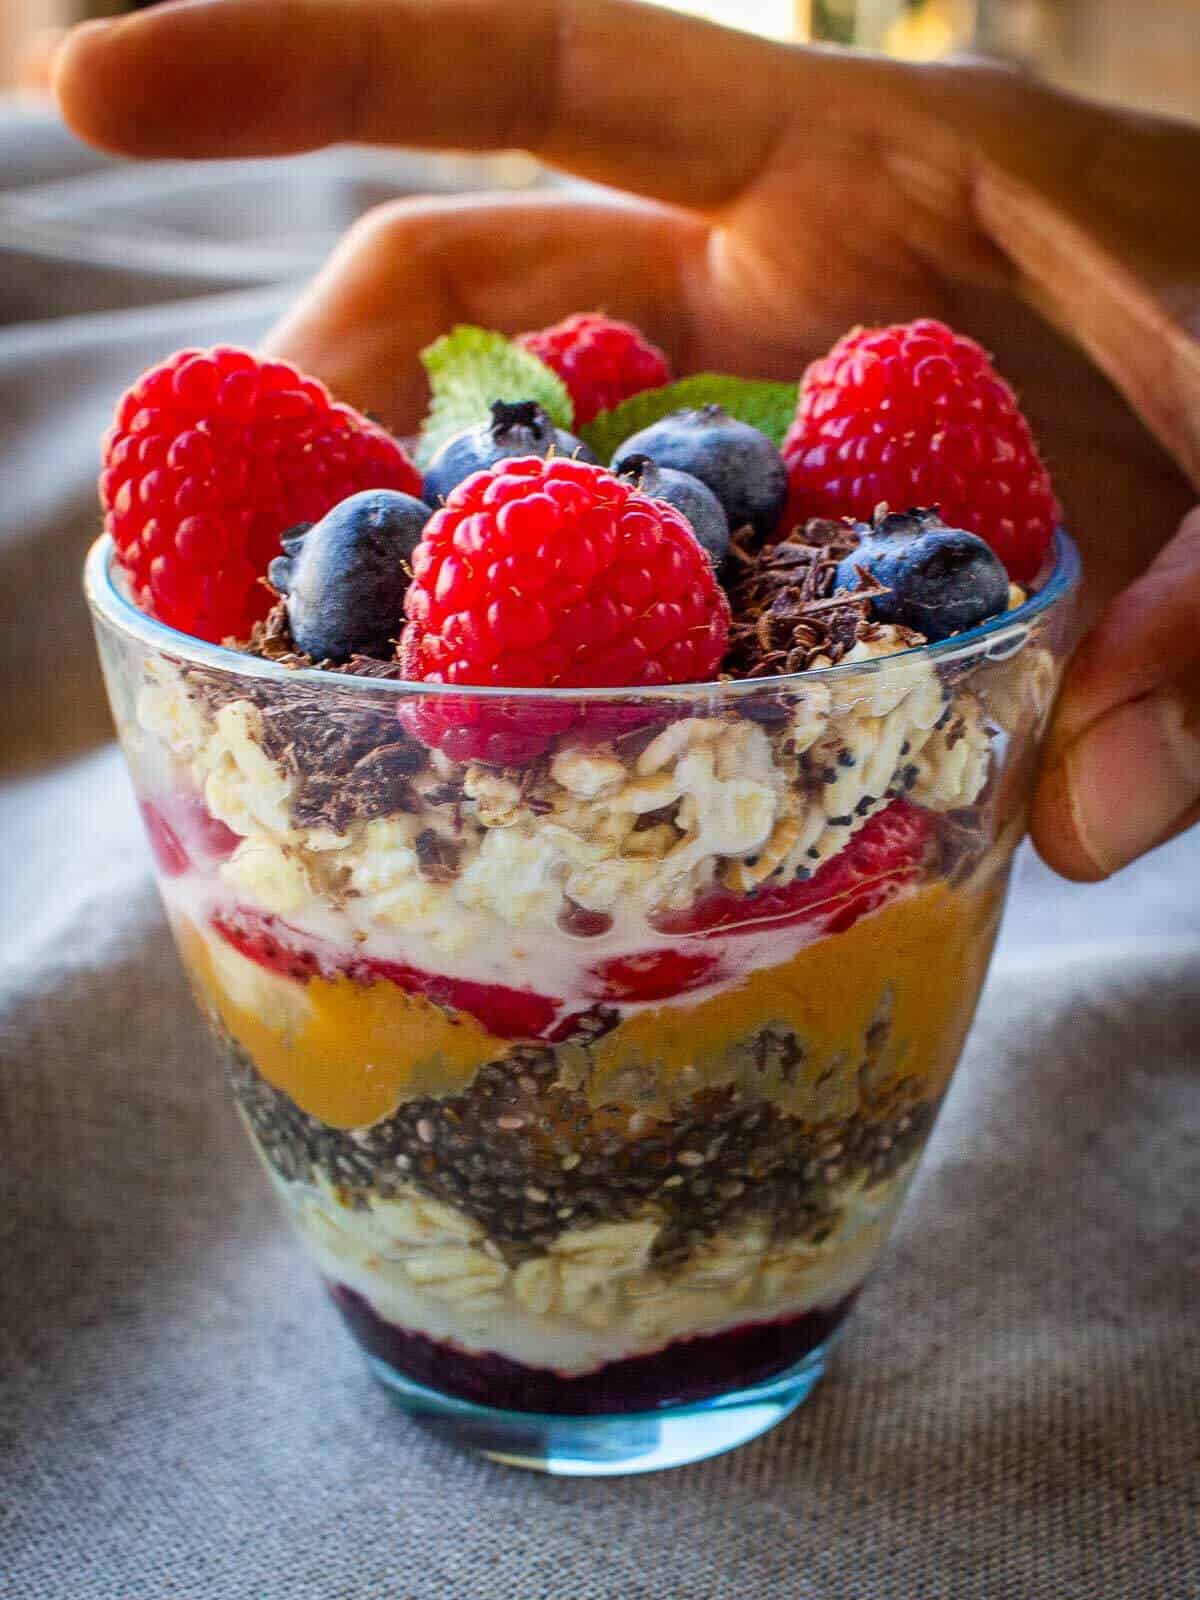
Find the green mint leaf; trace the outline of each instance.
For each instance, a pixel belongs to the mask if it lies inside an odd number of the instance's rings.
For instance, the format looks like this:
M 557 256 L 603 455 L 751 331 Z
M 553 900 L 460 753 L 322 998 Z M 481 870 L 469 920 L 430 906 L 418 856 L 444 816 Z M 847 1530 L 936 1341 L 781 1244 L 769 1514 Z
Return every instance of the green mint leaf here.
M 535 356 L 501 334 L 478 327 L 459 325 L 423 350 L 420 356 L 429 378 L 432 398 L 416 447 L 417 463 L 424 468 L 448 439 L 487 420 L 491 404 L 497 400 L 516 401 L 531 400 L 540 403 L 559 428 L 570 429 L 574 420 L 571 399 L 561 378 Z
M 779 447 L 797 409 L 798 385 L 702 372 L 660 388 L 642 391 L 611 410 L 601 413 L 577 432 L 603 462 L 608 463 L 626 438 L 675 411 L 713 403 L 722 405 L 730 414 L 759 429 Z

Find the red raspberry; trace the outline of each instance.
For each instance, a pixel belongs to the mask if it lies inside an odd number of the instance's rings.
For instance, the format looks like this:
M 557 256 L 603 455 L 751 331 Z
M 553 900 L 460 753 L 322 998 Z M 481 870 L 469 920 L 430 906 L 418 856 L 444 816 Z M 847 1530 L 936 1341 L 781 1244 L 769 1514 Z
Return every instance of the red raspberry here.
M 304 983 L 316 978 L 336 976 L 339 967 L 326 948 L 306 941 L 302 935 L 273 915 L 250 909 L 238 908 L 231 912 L 219 911 L 212 916 L 211 925 L 214 931 L 243 956 L 277 975 Z
M 237 836 L 223 823 L 208 811 L 202 800 L 193 795 L 177 794 L 156 800 L 142 799 L 139 804 L 151 848 L 160 870 L 169 877 L 179 876 L 192 866 L 209 867 L 231 855 L 239 842 Z
M 446 976 L 401 963 L 345 953 L 290 926 L 274 915 L 242 906 L 232 911 L 217 911 L 210 921 L 214 931 L 246 958 L 272 972 L 301 983 L 345 975 L 360 983 L 391 982 L 406 993 L 424 996 L 447 1011 L 471 1014 L 489 1033 L 501 1038 L 543 1039 L 570 1031 L 569 1020 L 561 1018 L 562 1002 L 530 991 Z
M 935 824 L 930 813 L 905 800 L 896 800 L 871 818 L 840 853 L 824 863 L 810 878 L 774 884 L 746 896 L 721 888 L 710 891 L 689 908 L 657 917 L 656 928 L 684 939 L 684 944 L 608 959 L 590 973 L 589 992 L 600 1000 L 650 1002 L 666 999 L 726 979 L 735 968 L 727 942 L 740 936 L 803 923 L 825 936 L 846 931 L 863 916 L 878 910 L 921 879 L 926 871 Z
M 672 375 L 666 355 L 631 324 L 596 313 L 577 313 L 550 327 L 518 335 L 517 341 L 562 377 L 573 402 L 575 424 L 582 425 L 636 393 L 669 383 Z
M 604 1001 L 648 1003 L 672 998 L 716 981 L 723 976 L 720 957 L 705 951 L 665 948 L 611 958 L 596 968 L 590 976 L 589 993 Z
M 921 319 L 912 323 L 852 331 L 809 368 L 802 381 L 798 411 L 782 447 L 789 467 L 789 499 L 784 526 L 796 526 L 811 517 L 854 517 L 868 522 L 881 501 L 897 512 L 913 506 L 938 506 L 946 524 L 973 532 L 990 544 L 1016 581 L 1027 582 L 1037 574 L 1062 512 L 1014 393 L 998 375 L 982 347 L 935 320 Z
M 510 687 L 640 687 L 709 680 L 719 669 L 729 627 L 729 608 L 707 558 L 682 515 L 663 502 L 651 500 L 601 467 L 563 458 L 522 457 L 505 461 L 462 482 L 428 524 L 413 557 L 402 649 L 406 677 L 432 683 Z M 416 735 L 454 758 L 521 764 L 579 718 L 579 707 L 462 701 L 457 695 L 442 702 L 432 697 L 408 704 L 404 714 Z
M 145 374 L 123 397 L 104 445 L 100 493 L 108 527 L 132 582 L 135 601 L 148 613 L 192 635 L 214 641 L 245 636 L 274 600 L 260 580 L 279 549 L 279 535 L 298 523 L 316 521 L 342 499 L 364 489 L 389 488 L 419 496 L 421 478 L 400 446 L 382 429 L 346 405 L 335 404 L 324 386 L 281 361 L 262 361 L 245 351 L 222 347 L 207 351 L 183 350 Z
M 714 890 L 688 909 L 661 917 L 656 924 L 661 931 L 681 935 L 723 935 L 760 932 L 764 925 L 777 926 L 810 922 L 825 935 L 845 931 L 864 915 L 877 910 L 923 876 L 935 828 L 931 814 L 904 799 L 897 799 L 873 816 L 839 853 L 821 865 L 810 879 L 771 885 L 747 897 L 724 889 Z

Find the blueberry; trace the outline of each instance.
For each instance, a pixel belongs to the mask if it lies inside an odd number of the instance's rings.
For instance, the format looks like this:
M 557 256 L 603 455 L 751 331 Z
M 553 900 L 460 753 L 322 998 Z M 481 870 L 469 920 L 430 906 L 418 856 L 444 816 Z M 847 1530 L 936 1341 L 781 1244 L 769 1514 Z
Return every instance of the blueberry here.
M 775 529 L 787 497 L 787 473 L 781 454 L 762 432 L 731 416 L 722 406 L 713 404 L 670 414 L 628 438 L 614 456 L 614 470 L 621 471 L 630 456 L 642 454 L 659 465 L 688 473 L 705 483 L 723 506 L 731 530 L 750 525 L 759 536 L 769 536 Z
M 590 449 L 570 433 L 556 428 L 544 409 L 534 401 L 514 402 L 496 401 L 491 405 L 491 420 L 448 440 L 435 455 L 424 478 L 423 496 L 435 508 L 457 485 L 474 472 L 488 468 L 503 459 L 531 455 L 546 458 L 550 453 L 596 463 L 598 459 Z
M 389 659 L 403 623 L 403 602 L 409 579 L 409 563 L 431 511 L 423 501 L 403 493 L 373 489 L 350 496 L 331 509 L 319 522 L 292 531 L 281 538 L 284 554 L 270 562 L 269 582 L 283 595 L 293 639 L 300 650 L 319 661 L 343 662 L 355 653 Z
M 729 524 L 722 505 L 709 487 L 691 474 L 673 468 L 658 466 L 648 456 L 634 454 L 623 457 L 619 475 L 632 479 L 642 494 L 669 504 L 682 513 L 689 523 L 699 543 L 709 556 L 715 568 L 721 567 L 728 552 L 730 540 Z
M 934 642 L 958 633 L 1008 609 L 1009 579 L 1004 565 L 985 542 L 969 532 L 944 526 L 936 511 L 915 509 L 903 514 L 886 515 L 870 528 L 864 527 L 860 545 L 840 562 L 835 577 L 835 586 L 853 591 L 863 586 L 859 568 L 890 591 L 872 599 L 872 612 L 879 621 L 904 625 Z

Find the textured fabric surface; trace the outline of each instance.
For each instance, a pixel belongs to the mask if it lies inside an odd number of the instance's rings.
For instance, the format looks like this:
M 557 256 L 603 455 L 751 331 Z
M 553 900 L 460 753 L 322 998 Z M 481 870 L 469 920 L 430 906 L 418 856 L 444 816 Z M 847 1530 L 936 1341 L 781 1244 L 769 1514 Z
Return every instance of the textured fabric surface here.
M 193 339 L 253 338 L 282 298 L 277 289 L 235 293 L 0 330 L 0 742 L 5 756 L 0 808 L 0 1600 L 643 1600 L 1195 1600 L 1200 1582 L 1200 839 L 1182 839 L 1103 888 L 1063 886 L 1023 853 L 999 954 L 963 1065 L 900 1228 L 814 1397 L 786 1424 L 736 1454 L 654 1478 L 557 1482 L 492 1465 L 433 1441 L 405 1420 L 374 1384 L 284 1228 L 234 1117 L 168 941 L 124 774 L 111 746 L 77 588 L 96 435 L 114 389 L 157 353 Z

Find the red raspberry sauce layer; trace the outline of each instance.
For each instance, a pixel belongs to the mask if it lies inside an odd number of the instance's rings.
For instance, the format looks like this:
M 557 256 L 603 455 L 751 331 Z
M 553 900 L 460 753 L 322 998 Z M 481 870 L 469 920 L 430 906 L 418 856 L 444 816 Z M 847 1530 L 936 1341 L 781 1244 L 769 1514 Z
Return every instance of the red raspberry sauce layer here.
M 494 1353 L 473 1354 L 383 1320 L 364 1297 L 346 1286 L 329 1282 L 330 1293 L 362 1347 L 400 1375 L 432 1389 L 478 1404 L 499 1409 L 561 1415 L 593 1415 L 631 1413 L 694 1403 L 778 1377 L 826 1342 L 843 1321 L 857 1296 L 853 1293 L 829 1308 L 820 1308 L 778 1321 L 748 1324 L 715 1334 L 675 1341 L 654 1352 L 610 1362 L 588 1373 L 568 1375 L 518 1362 Z
M 585 994 L 591 1004 L 655 1003 L 736 977 L 736 939 L 769 928 L 811 924 L 816 937 L 843 932 L 917 883 L 923 877 L 935 823 L 929 813 L 901 799 L 873 818 L 839 855 L 824 864 L 813 876 L 743 896 L 716 889 L 689 909 L 660 919 L 659 928 L 679 941 L 599 961 L 585 977 Z M 447 1008 L 468 1013 L 497 1038 L 557 1041 L 571 1036 L 576 1010 L 564 1015 L 564 1000 L 529 990 L 448 977 L 407 964 L 341 952 L 296 930 L 279 918 L 247 907 L 213 916 L 212 929 L 251 961 L 297 981 L 343 973 L 363 982 L 387 981 Z

